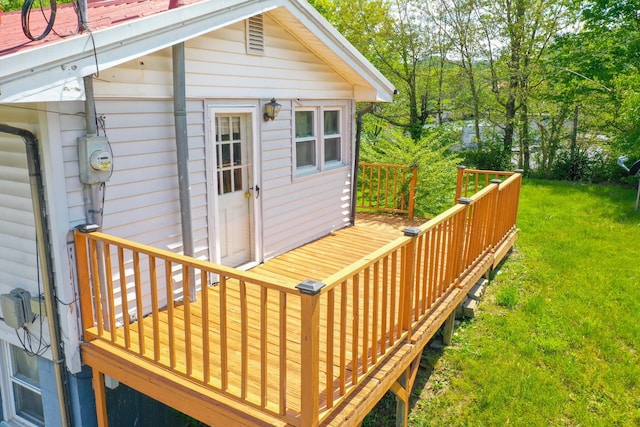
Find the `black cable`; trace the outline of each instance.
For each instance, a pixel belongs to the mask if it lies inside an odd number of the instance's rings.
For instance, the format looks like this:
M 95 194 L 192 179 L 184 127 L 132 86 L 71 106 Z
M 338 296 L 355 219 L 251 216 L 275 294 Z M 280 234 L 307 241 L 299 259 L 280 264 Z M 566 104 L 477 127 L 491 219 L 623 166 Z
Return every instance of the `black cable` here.
M 57 8 L 56 0 L 50 0 L 50 14 L 48 18 L 45 14 L 42 0 L 38 0 L 40 4 L 39 8 L 47 24 L 46 28 L 39 36 L 35 37 L 31 34 L 29 20 L 30 22 L 30 14 L 35 0 L 25 0 L 22 9 L 21 17 L 23 33 L 24 33 L 26 37 L 33 41 L 43 40 L 51 31 L 54 25 Z

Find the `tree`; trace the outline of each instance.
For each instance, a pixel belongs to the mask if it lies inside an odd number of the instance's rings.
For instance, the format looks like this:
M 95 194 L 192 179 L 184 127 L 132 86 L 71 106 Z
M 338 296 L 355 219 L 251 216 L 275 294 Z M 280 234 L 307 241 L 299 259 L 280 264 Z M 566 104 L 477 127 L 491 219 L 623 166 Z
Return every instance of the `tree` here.
M 481 21 L 486 28 L 487 46 L 500 46 L 494 55 L 494 50 L 489 50 L 492 79 L 492 87 L 497 103 L 504 108 L 504 118 L 503 122 L 504 134 L 503 147 L 505 152 L 510 153 L 513 148 L 517 129 L 519 128 L 519 151 L 518 166 L 528 171 L 530 164 L 530 126 L 529 99 L 531 92 L 540 83 L 536 70 L 553 37 L 562 29 L 566 22 L 567 5 L 561 0 L 551 2 L 544 0 L 483 0 L 480 6 Z
M 404 130 L 416 141 L 421 138 L 424 127 L 430 116 L 436 115 L 443 98 L 436 93 L 441 87 L 442 59 L 432 38 L 433 30 L 430 23 L 420 11 L 420 2 L 416 0 L 336 0 L 331 3 L 314 0 L 314 4 L 340 32 L 396 86 L 399 92 L 394 103 L 377 109 L 375 113 L 392 124 Z

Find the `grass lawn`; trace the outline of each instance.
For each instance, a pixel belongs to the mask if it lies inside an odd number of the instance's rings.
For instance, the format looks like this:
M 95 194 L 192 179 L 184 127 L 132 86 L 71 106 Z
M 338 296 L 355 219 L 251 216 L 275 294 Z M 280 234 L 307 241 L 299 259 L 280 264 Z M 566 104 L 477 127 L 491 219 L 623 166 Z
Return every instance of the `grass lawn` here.
M 421 372 L 413 391 L 415 401 L 410 414 L 410 425 L 418 426 L 640 426 L 640 213 L 633 213 L 636 189 L 526 180 L 522 189 L 518 222 L 520 237 L 513 251 L 495 275 L 474 319 L 465 321 L 456 329 L 453 344 L 443 350 L 425 349 Z M 364 426 L 394 425 L 395 400 L 388 395 L 365 421 Z

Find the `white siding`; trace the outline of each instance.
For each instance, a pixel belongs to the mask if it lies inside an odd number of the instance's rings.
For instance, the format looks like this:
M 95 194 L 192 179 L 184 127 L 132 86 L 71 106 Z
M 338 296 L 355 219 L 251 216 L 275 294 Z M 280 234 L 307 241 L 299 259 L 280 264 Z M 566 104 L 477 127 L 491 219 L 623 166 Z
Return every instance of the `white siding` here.
M 262 193 L 263 245 L 265 259 L 277 255 L 347 225 L 349 220 L 351 151 L 345 150 L 345 166 L 304 177 L 294 177 L 292 123 L 293 99 L 312 103 L 319 100 L 340 100 L 347 105 L 347 117 L 353 117 L 353 87 L 266 14 L 265 19 L 265 56 L 246 54 L 246 23 L 240 22 L 186 42 L 186 59 L 191 181 L 195 244 L 198 256 L 205 258 L 209 256 L 207 233 L 208 228 L 205 156 L 208 124 L 205 120 L 204 105 L 211 102 L 262 103 L 274 96 L 283 107 L 277 121 L 259 124 Z M 103 117 L 107 135 L 112 144 L 114 156 L 114 173 L 106 188 L 104 230 L 115 235 L 159 247 L 181 251 L 181 237 L 173 123 L 171 50 L 166 49 L 102 72 L 95 82 L 98 114 Z M 66 150 L 68 180 L 77 180 L 77 160 L 74 148 Z M 73 219 L 78 217 L 77 203 L 82 203 L 82 193 L 74 190 L 69 196 Z M 353 125 L 351 120 L 346 123 L 344 144 L 350 145 Z
M 17 286 L 33 291 L 37 289 L 37 278 L 35 229 L 24 139 L 20 137 L 0 133 L 0 271 L 2 275 L 0 282 L 0 293 L 6 293 Z
M 262 151 L 263 209 L 265 258 L 273 257 L 348 225 L 350 220 L 350 200 L 351 174 L 350 169 L 351 149 L 345 151 L 346 164 L 342 167 L 315 173 L 304 177 L 293 177 L 293 146 L 292 125 L 293 109 L 291 101 L 284 104 L 277 120 L 263 125 L 262 140 Z M 351 141 L 352 121 L 346 124 L 346 145 Z M 347 117 L 353 117 L 353 103 L 347 105 Z
M 266 14 L 265 19 L 265 56 L 247 55 L 246 50 L 245 22 L 240 22 L 186 42 L 187 97 L 200 99 L 207 98 L 264 98 L 269 99 L 273 97 L 295 99 L 299 98 L 318 99 L 353 99 L 354 88 Z M 114 98 L 144 97 L 149 98 L 172 98 L 171 57 L 170 48 L 100 72 L 100 84 L 96 86 L 96 96 Z
M 44 292 L 38 266 L 36 233 L 28 171 L 25 142 L 21 137 L 0 133 L 0 294 L 5 294 L 16 288 L 26 289 L 33 297 Z M 18 108 L 11 106 L 0 106 L 0 116 L 4 124 L 27 130 L 39 134 L 39 128 L 36 124 L 38 119 L 38 113 L 34 105 L 24 104 Z M 16 331 L 0 321 L 0 339 L 8 341 L 15 345 L 21 346 L 16 336 Z M 40 322 L 38 321 L 28 328 L 34 335 L 39 336 Z M 46 320 L 42 325 L 44 341 L 49 342 Z M 21 332 L 19 336 L 23 337 L 25 333 Z
M 104 125 L 99 131 L 108 137 L 113 153 L 114 172 L 105 188 L 103 230 L 107 233 L 141 243 L 176 252 L 182 252 L 181 225 L 176 155 L 173 108 L 172 101 L 143 99 L 111 100 L 96 101 L 97 115 L 102 118 Z M 202 101 L 188 102 L 188 124 L 193 226 L 195 257 L 208 259 L 206 176 L 204 148 L 204 117 Z M 77 137 L 82 135 L 80 123 L 67 119 L 63 123 L 65 170 L 67 179 L 69 215 L 74 226 L 85 222 L 82 185 L 78 177 Z M 130 277 L 128 281 L 129 295 L 133 297 L 133 281 Z M 146 274 L 148 265 L 144 264 L 142 274 Z M 145 308 L 150 309 L 150 302 L 147 297 Z M 130 258 L 127 262 L 128 274 L 131 266 Z M 97 82 L 95 87 L 100 87 L 102 83 Z M 115 287 L 119 291 L 119 281 Z M 149 288 L 145 291 L 148 298 Z

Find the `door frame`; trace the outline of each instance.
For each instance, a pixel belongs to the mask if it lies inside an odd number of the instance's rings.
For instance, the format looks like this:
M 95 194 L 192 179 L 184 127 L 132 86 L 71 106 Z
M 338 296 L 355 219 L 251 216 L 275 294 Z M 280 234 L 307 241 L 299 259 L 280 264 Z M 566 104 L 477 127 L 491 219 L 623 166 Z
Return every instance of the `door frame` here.
M 206 110 L 206 133 L 205 140 L 207 192 L 208 233 L 210 260 L 215 263 L 220 263 L 221 259 L 219 250 L 220 246 L 220 224 L 218 212 L 219 211 L 218 180 L 216 168 L 215 132 L 214 134 L 215 118 L 217 114 L 223 115 L 236 114 L 247 116 L 250 139 L 247 144 L 247 149 L 252 150 L 248 154 L 251 159 L 250 173 L 253 181 L 249 183 L 249 187 L 257 185 L 262 188 L 261 172 L 261 140 L 259 132 L 259 106 L 257 102 L 240 104 L 222 103 L 223 104 L 208 103 Z M 251 251 L 253 259 L 237 268 L 248 269 L 262 262 L 264 258 L 262 224 L 262 189 L 257 198 L 254 191 L 250 200 L 249 212 L 252 229 L 251 241 L 252 245 Z

